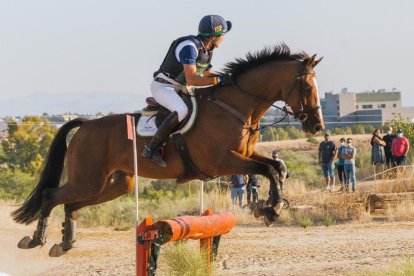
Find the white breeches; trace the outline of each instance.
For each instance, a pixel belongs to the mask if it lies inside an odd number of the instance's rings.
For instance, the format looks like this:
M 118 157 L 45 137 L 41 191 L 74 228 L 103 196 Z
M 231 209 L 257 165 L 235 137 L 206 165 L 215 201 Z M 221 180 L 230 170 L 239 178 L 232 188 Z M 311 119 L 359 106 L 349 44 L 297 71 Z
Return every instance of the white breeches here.
M 155 81 L 153 81 L 151 85 L 151 92 L 153 96 L 158 103 L 166 108 L 172 112 L 175 111 L 178 113 L 178 118 L 180 122 L 187 116 L 188 112 L 188 108 L 184 102 L 176 92 L 180 90 L 184 87 L 182 85 L 178 85 L 166 84 Z

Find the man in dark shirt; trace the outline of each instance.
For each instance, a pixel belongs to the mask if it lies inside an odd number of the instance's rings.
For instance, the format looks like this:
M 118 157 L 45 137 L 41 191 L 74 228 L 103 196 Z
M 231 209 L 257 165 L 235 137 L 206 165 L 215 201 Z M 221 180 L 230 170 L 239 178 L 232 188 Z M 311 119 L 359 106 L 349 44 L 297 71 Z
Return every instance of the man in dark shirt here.
M 337 154 L 337 148 L 334 142 L 330 141 L 330 133 L 326 132 L 324 135 L 324 141 L 320 143 L 318 153 L 318 158 L 321 165 L 323 174 L 325 178 L 326 189 L 333 191 L 335 184 L 335 177 L 334 168 L 335 170 L 334 160 Z M 329 186 L 332 185 L 332 188 Z
M 392 151 L 392 142 L 393 140 L 396 136 L 392 134 L 393 129 L 391 128 L 393 127 L 387 127 L 387 134 L 383 136 L 383 140 L 386 144 L 384 147 L 385 154 L 386 160 L 386 166 L 388 169 L 395 166 L 395 162 Z
M 233 205 L 233 208 L 237 206 L 237 199 L 239 204 L 238 206 L 241 208 L 243 207 L 244 200 L 245 184 L 244 176 L 242 175 L 232 175 L 231 178 L 231 185 L 232 183 L 231 192 L 231 197 Z

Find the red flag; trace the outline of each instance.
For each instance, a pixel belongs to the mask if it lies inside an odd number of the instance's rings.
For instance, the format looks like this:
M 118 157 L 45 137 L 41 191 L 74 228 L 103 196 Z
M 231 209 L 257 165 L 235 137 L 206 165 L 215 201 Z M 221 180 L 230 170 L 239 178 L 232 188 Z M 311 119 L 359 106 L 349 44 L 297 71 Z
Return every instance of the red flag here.
M 134 125 L 133 127 L 134 120 L 133 116 L 127 115 L 126 114 L 127 131 L 127 136 L 129 140 L 133 140 L 134 138 Z

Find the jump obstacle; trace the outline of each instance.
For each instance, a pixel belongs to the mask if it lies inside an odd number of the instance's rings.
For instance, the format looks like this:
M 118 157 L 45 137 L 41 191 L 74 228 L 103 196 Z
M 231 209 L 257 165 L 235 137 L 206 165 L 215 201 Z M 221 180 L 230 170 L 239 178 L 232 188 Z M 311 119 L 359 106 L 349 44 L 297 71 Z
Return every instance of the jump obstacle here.
M 217 254 L 219 240 L 221 235 L 229 232 L 236 225 L 236 216 L 231 212 L 226 212 L 213 214 L 213 210 L 209 209 L 204 212 L 202 216 L 182 216 L 167 220 L 164 220 L 153 223 L 151 216 L 147 216 L 136 229 L 136 275 L 141 276 L 149 276 L 154 275 L 157 267 L 157 261 L 160 250 L 160 246 L 168 242 L 186 239 L 200 239 L 200 249 L 205 250 L 208 266 L 211 267 L 213 256 Z

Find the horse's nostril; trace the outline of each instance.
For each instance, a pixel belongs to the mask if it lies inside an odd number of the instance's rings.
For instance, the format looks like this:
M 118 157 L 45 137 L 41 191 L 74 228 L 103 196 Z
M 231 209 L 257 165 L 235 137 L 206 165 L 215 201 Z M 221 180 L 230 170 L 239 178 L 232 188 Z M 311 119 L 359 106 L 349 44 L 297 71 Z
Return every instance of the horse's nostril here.
M 314 130 L 318 132 L 322 130 L 322 126 L 320 125 L 316 125 L 314 129 L 316 129 Z

